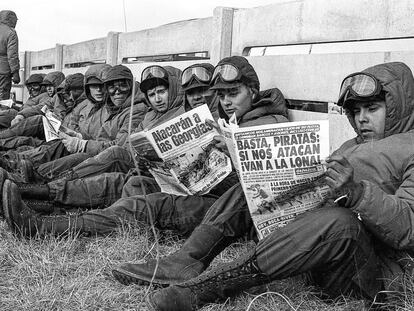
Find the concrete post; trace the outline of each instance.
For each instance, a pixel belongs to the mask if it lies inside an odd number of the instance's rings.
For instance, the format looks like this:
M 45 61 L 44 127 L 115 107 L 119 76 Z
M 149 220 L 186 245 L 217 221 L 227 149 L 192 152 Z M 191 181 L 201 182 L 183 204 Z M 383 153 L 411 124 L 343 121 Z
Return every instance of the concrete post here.
M 212 43 L 210 59 L 214 65 L 221 59 L 225 57 L 231 56 L 232 40 L 233 20 L 234 8 L 220 7 L 216 7 L 213 12 L 212 39 Z
M 118 48 L 119 32 L 112 32 L 112 31 L 108 33 L 107 38 L 107 46 L 106 63 L 112 66 L 116 65 L 118 61 Z
M 24 54 L 24 78 L 21 84 L 25 84 L 24 83 L 29 77 L 31 73 L 31 56 L 32 52 L 30 51 L 25 51 Z M 23 102 L 24 104 L 27 100 L 29 96 L 27 89 L 24 86 L 23 91 Z
M 56 44 L 55 53 L 55 70 L 58 71 L 62 71 L 63 67 L 63 49 L 64 45 L 62 44 Z

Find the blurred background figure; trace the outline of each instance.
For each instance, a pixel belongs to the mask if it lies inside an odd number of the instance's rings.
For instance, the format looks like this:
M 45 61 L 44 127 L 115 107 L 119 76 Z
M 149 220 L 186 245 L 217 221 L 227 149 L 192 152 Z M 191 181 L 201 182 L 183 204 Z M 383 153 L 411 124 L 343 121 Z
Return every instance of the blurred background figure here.
M 18 45 L 18 37 L 15 28 L 17 21 L 17 16 L 13 11 L 7 10 L 2 10 L 0 13 L 0 100 L 9 99 L 12 81 L 17 84 L 20 82 L 19 72 L 20 64 L 19 66 Z

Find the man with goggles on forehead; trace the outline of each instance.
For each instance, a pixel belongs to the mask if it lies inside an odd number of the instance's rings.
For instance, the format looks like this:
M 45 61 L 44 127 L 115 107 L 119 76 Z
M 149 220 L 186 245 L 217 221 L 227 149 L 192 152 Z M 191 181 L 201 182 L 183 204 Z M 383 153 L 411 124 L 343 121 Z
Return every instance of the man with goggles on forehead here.
M 206 204 L 197 203 L 197 196 L 187 197 L 188 207 L 192 212 L 197 211 L 191 227 L 187 223 L 187 229 L 183 224 L 180 228 L 186 228 L 188 232 L 194 231 L 179 251 L 158 261 L 151 260 L 143 264 L 128 263 L 114 269 L 113 274 L 123 284 L 135 283 L 146 284 L 152 279 L 156 265 L 158 268 L 153 281 L 158 284 L 165 285 L 186 280 L 201 273 L 221 250 L 234 241 L 233 237 L 223 235 L 221 230 L 226 226 L 226 233 L 238 232 L 239 213 L 233 210 L 225 211 L 213 207 L 229 205 L 237 210 L 240 202 L 245 197 L 240 187 L 236 192 L 232 192 L 233 186 L 239 182 L 235 176 L 231 177 L 225 179 L 226 184 L 217 185 L 221 191 L 220 196 Z M 249 126 L 281 122 L 287 122 L 287 109 L 285 100 L 279 89 L 273 89 L 259 92 L 260 88 L 258 77 L 254 69 L 244 57 L 234 56 L 220 61 L 215 69 L 230 66 L 238 73 L 233 78 L 224 74 L 212 75 L 211 88 L 217 92 L 219 100 L 218 113 L 221 118 L 228 119 L 235 112 L 240 126 Z M 224 149 L 225 145 L 221 136 L 216 136 L 217 147 Z M 166 214 L 173 214 L 174 209 L 164 204 L 162 212 Z M 157 226 L 163 228 L 162 223 L 159 216 L 154 218 Z M 169 221 L 173 224 L 179 219 L 172 221 L 171 215 Z M 185 213 L 181 215 L 185 219 Z M 158 220 L 161 225 L 157 224 Z
M 47 100 L 48 96 L 41 84 L 45 75 L 46 74 L 33 74 L 24 82 L 29 94 L 29 97 L 21 109 L 22 109 L 36 105 Z M 17 114 L 20 109 L 12 107 L 12 109 L 9 109 L 0 111 L 0 128 L 7 128 L 11 126 L 11 121 L 15 118 Z
M 161 290 L 151 295 L 149 301 L 153 310 L 185 311 L 197 309 L 210 302 L 223 301 L 230 295 L 234 295 L 253 286 L 301 274 L 313 284 L 319 286 L 330 297 L 349 295 L 373 300 L 380 291 L 389 292 L 402 291 L 404 273 L 411 277 L 410 259 L 414 254 L 414 231 L 411 226 L 414 221 L 414 120 L 414 79 L 410 69 L 404 63 L 387 63 L 374 66 L 349 76 L 343 81 L 338 104 L 345 108 L 350 122 L 358 136 L 346 142 L 327 159 L 326 183 L 331 189 L 334 197 L 343 194 L 336 201 L 330 200 L 322 207 L 305 213 L 260 241 L 252 251 L 237 260 L 214 268 L 193 279 Z M 238 222 L 233 235 L 240 237 L 251 230 L 252 224 L 244 198 L 240 199 L 231 211 Z M 223 237 L 230 222 L 220 228 Z M 177 268 L 170 262 L 171 269 Z M 200 245 L 206 242 L 199 240 Z
M 185 107 L 186 111 L 193 108 L 200 106 L 204 104 L 207 104 L 215 120 L 219 119 L 218 118 L 217 106 L 218 104 L 218 99 L 214 92 L 210 91 L 210 83 L 212 75 L 214 70 L 214 66 L 208 63 L 201 63 L 192 65 L 183 70 L 181 77 L 181 84 L 185 93 Z

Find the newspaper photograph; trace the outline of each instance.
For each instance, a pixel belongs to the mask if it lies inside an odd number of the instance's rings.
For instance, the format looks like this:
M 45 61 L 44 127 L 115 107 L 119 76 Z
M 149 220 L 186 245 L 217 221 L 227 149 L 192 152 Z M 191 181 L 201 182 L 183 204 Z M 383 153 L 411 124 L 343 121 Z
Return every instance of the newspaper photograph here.
M 219 124 L 226 141 L 231 156 L 238 170 L 239 176 L 252 218 L 260 239 L 270 234 L 275 228 L 283 226 L 300 214 L 306 211 L 320 206 L 328 196 L 329 188 L 324 182 L 324 176 L 325 168 L 323 163 L 329 154 L 329 125 L 327 120 L 283 123 L 244 128 L 239 128 L 234 124 L 227 123 L 223 120 L 219 120 Z
M 205 120 L 214 120 L 207 105 L 203 105 L 187 112 L 154 128 L 137 133 L 131 134 L 131 143 L 137 153 L 138 160 L 142 160 L 143 157 L 150 161 L 150 171 L 161 188 L 161 192 L 183 195 L 205 194 L 221 182 L 233 170 L 230 158 L 221 151 L 215 147 L 214 136 L 220 133 Z
M 47 142 L 52 141 L 50 140 L 60 139 L 59 133 L 59 129 L 61 125 L 61 120 L 50 111 L 46 108 L 44 111 L 44 116 L 42 116 L 44 132 L 45 134 L 45 138 Z
M 65 138 L 69 136 L 74 137 L 82 138 L 81 134 L 62 125 L 62 123 L 59 117 L 48 109 L 45 105 L 42 109 L 44 115 L 42 116 L 45 139 L 48 142 L 52 140 Z

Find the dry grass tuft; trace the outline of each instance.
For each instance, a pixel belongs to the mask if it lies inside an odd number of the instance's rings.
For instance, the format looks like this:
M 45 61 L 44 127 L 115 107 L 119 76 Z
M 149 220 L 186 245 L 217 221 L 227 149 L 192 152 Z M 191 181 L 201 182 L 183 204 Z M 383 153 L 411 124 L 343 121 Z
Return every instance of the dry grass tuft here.
M 147 310 L 143 297 L 149 287 L 131 286 L 123 286 L 112 277 L 111 268 L 124 262 L 143 260 L 157 257 L 157 246 L 151 230 L 147 228 L 127 226 L 121 228 L 119 232 L 108 237 L 87 237 L 71 236 L 63 238 L 48 236 L 42 239 L 20 240 L 7 231 L 5 224 L 0 222 L 0 310 Z M 288 279 L 255 289 L 228 300 L 222 304 L 213 304 L 206 306 L 202 310 L 255 310 L 271 311 L 275 310 L 286 311 L 298 310 L 303 311 L 333 311 L 366 310 L 363 302 L 345 298 L 329 303 L 320 300 L 314 288 L 306 287 L 300 279 Z M 228 248 L 214 260 L 213 265 L 236 258 L 252 246 L 252 243 L 237 243 Z M 167 233 L 161 235 L 158 251 L 161 257 L 178 249 L 183 241 Z M 256 296 L 265 292 L 277 292 L 263 295 Z

